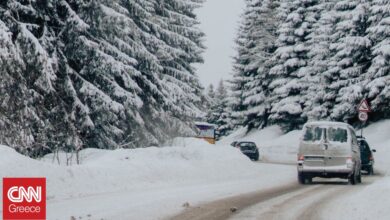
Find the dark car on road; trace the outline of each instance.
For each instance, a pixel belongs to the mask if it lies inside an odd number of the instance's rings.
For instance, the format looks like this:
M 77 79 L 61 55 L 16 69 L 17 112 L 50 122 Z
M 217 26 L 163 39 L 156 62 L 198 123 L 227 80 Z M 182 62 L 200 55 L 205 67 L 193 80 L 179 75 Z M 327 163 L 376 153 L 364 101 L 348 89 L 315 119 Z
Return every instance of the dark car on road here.
M 255 161 L 258 161 L 259 159 L 259 151 L 255 143 L 254 142 L 244 141 L 236 141 L 231 144 L 231 145 L 240 149 L 240 151 L 251 159 Z
M 361 137 L 361 136 L 357 138 L 358 140 L 358 144 L 360 148 L 361 158 L 361 169 L 367 172 L 369 176 L 374 174 L 374 165 L 375 161 L 374 159 L 373 152 L 376 152 L 375 148 L 371 150 L 371 149 L 364 137 Z

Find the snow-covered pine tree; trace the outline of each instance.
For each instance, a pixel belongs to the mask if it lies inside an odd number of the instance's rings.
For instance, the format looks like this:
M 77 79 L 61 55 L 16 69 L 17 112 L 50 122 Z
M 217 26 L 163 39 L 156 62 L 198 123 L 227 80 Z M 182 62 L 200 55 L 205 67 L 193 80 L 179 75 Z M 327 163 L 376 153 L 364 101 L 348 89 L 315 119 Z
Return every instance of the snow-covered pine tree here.
M 331 0 L 329 1 L 319 1 L 315 18 L 316 22 L 313 23 L 311 34 L 308 37 L 308 44 L 311 45 L 311 49 L 308 53 L 308 67 L 309 73 L 306 79 L 311 86 L 309 86 L 306 101 L 308 120 L 320 120 L 329 119 L 330 111 L 332 107 L 332 103 L 326 102 L 327 98 L 332 95 L 327 93 L 327 86 L 329 82 L 325 78 L 324 74 L 327 70 L 329 60 L 332 55 L 330 48 L 331 41 L 335 23 L 337 18 L 335 10 L 333 9 L 338 0 Z
M 56 25 L 56 19 L 48 21 L 48 18 L 54 13 L 51 7 L 51 1 L 43 2 L 18 1 L 10 0 L 0 4 L 0 19 L 5 27 L 9 32 L 11 37 L 14 50 L 12 50 L 13 55 L 1 65 L 2 69 L 3 65 L 11 67 L 6 72 L 11 78 L 2 78 L 3 84 L 11 86 L 4 88 L 4 93 L 10 98 L 3 103 L 3 106 L 8 106 L 10 111 L 5 114 L 12 126 L 19 128 L 20 132 L 14 132 L 10 138 L 18 141 L 7 141 L 4 143 L 12 146 L 24 153 L 35 156 L 48 151 L 52 148 L 58 145 L 60 136 L 59 131 L 62 127 L 61 125 L 63 121 L 55 121 L 56 117 L 57 106 L 60 101 L 56 96 L 55 92 L 56 72 L 58 69 L 57 56 L 57 52 L 55 48 L 46 49 L 51 46 L 54 39 L 52 26 Z
M 216 93 L 215 95 L 215 90 L 213 84 L 210 84 L 206 90 L 207 91 L 207 95 L 211 100 L 213 102 L 215 101 Z
M 279 18 L 282 20 L 278 30 L 277 49 L 274 54 L 272 59 L 274 63 L 268 74 L 272 81 L 269 85 L 270 93 L 270 101 L 271 109 L 269 118 L 271 123 L 279 124 L 285 131 L 296 129 L 308 119 L 305 110 L 306 106 L 307 91 L 310 86 L 307 81 L 307 77 L 310 72 L 308 67 L 308 53 L 311 49 L 308 43 L 308 37 L 311 33 L 317 7 L 318 0 L 296 0 L 292 1 L 284 0 L 281 2 Z
M 330 112 L 330 119 L 338 121 L 347 121 L 357 118 L 357 106 L 362 98 L 362 88 L 361 84 L 363 74 L 367 69 L 370 63 L 369 58 L 371 43 L 369 39 L 365 36 L 367 27 L 368 11 L 368 6 L 365 0 L 357 0 L 351 1 L 338 1 L 334 7 L 336 19 L 334 26 L 335 31 L 332 35 L 330 47 L 332 56 L 329 60 L 328 69 L 325 73 L 325 77 L 328 83 L 327 90 L 327 98 L 326 102 L 333 104 Z
M 206 117 L 206 121 L 209 123 L 218 125 L 217 126 L 217 130 L 220 136 L 223 136 L 228 135 L 232 128 L 230 121 L 230 117 L 231 111 L 228 104 L 228 97 L 229 95 L 227 89 L 223 80 L 220 80 L 220 81 L 216 90 L 215 95 L 214 101 L 211 105 L 208 111 Z
M 86 146 L 92 146 L 103 148 L 134 147 L 138 144 L 144 144 L 157 143 L 162 133 L 159 126 L 154 126 L 155 130 L 147 128 L 148 123 L 145 119 L 153 118 L 152 113 L 158 114 L 162 103 L 157 102 L 164 97 L 159 88 L 158 73 L 158 60 L 148 49 L 144 44 L 159 40 L 154 36 L 142 30 L 134 20 L 135 15 L 131 14 L 131 6 L 121 1 L 94 1 L 86 3 L 79 1 L 62 1 L 60 4 L 63 15 L 62 19 L 67 23 L 62 37 L 63 41 L 67 42 L 62 49 L 66 58 L 63 71 L 66 84 L 64 89 L 67 105 L 71 106 L 69 114 L 71 120 L 75 125 Z M 149 18 L 145 14 L 143 19 L 149 19 L 153 12 L 149 12 Z
M 47 148 L 79 149 L 83 147 L 115 148 L 120 147 L 137 147 L 159 142 L 167 137 L 182 132 L 191 132 L 184 121 L 186 116 L 178 110 L 185 109 L 183 105 L 192 106 L 195 111 L 201 97 L 197 96 L 201 89 L 196 75 L 182 80 L 171 80 L 171 86 L 177 88 L 189 87 L 187 95 L 192 98 L 178 100 L 174 98 L 182 95 L 182 89 L 176 90 L 165 86 L 166 62 L 168 57 L 171 65 L 186 68 L 187 73 L 194 73 L 190 63 L 201 61 L 201 39 L 203 35 L 196 26 L 197 22 L 192 10 L 202 1 L 187 2 L 143 0 L 129 1 L 119 0 L 109 1 L 103 0 L 91 1 L 69 0 L 29 1 L 10 0 L 0 3 L 0 21 L 4 24 L 1 31 L 12 38 L 11 45 L 16 51 L 15 59 L 7 59 L 2 65 L 8 64 L 15 72 L 7 72 L 9 81 L 2 82 L 1 87 L 7 95 L 12 95 L 11 87 L 13 80 L 18 79 L 18 91 L 14 93 L 20 97 L 19 109 L 24 113 L 20 116 L 10 115 L 12 109 L 0 116 L 2 121 L 14 116 L 13 124 L 22 124 L 32 132 L 25 132 L 31 141 L 30 147 L 36 148 L 37 144 Z M 5 95 L 5 104 L 10 104 Z M 177 30 L 169 32 L 169 27 Z
M 192 132 L 184 121 L 189 121 L 194 117 L 199 117 L 201 113 L 200 108 L 205 108 L 204 103 L 206 103 L 202 88 L 191 64 L 203 61 L 200 54 L 203 50 L 202 39 L 204 35 L 197 26 L 198 22 L 193 11 L 200 6 L 203 0 L 180 1 L 174 0 L 169 1 L 155 0 L 148 1 L 139 1 L 129 2 L 129 5 L 133 5 L 131 12 L 139 27 L 151 36 L 140 38 L 145 40 L 144 45 L 153 56 L 158 60 L 159 68 L 158 72 L 161 90 L 164 96 L 163 108 L 164 112 L 157 112 L 150 114 L 149 120 L 153 120 L 155 123 L 149 125 L 148 130 L 155 130 L 155 126 L 161 126 L 161 135 L 190 135 Z M 153 11 L 152 15 L 141 12 L 147 9 Z
M 237 54 L 233 58 L 233 69 L 232 78 L 228 81 L 230 90 L 231 92 L 228 101 L 229 106 L 232 111 L 230 121 L 232 127 L 240 126 L 244 125 L 245 115 L 244 113 L 247 107 L 244 102 L 243 94 L 247 85 L 249 79 L 245 71 L 246 66 L 249 64 L 250 54 L 248 47 L 249 38 L 248 37 L 249 31 L 252 27 L 254 22 L 251 18 L 253 12 L 252 7 L 252 0 L 245 0 L 246 6 L 244 12 L 241 16 L 241 19 L 238 30 L 238 35 L 235 41 Z
M 0 46 L 1 50 L 0 55 L 0 115 L 0 144 L 6 144 L 13 147 L 20 146 L 30 146 L 33 141 L 31 134 L 33 129 L 27 126 L 29 122 L 26 117 L 26 115 L 30 110 L 26 101 L 28 96 L 28 90 L 23 82 L 25 80 L 21 75 L 24 68 L 24 64 L 21 58 L 17 48 L 13 43 L 12 38 L 12 33 L 4 22 L 0 19 Z M 23 151 L 27 151 L 27 147 L 19 150 Z
M 389 52 L 389 17 L 390 5 L 388 0 L 367 1 L 363 0 L 344 1 L 336 0 L 311 0 L 293 1 L 283 0 L 274 12 L 278 14 L 277 21 L 279 25 L 277 35 L 277 48 L 271 59 L 266 60 L 271 70 L 265 74 L 251 75 L 253 67 L 256 62 L 263 63 L 252 49 L 261 47 L 267 40 L 259 40 L 256 44 L 249 32 L 256 23 L 273 16 L 262 16 L 249 20 L 257 15 L 252 13 L 256 6 L 256 0 L 247 0 L 247 6 L 237 40 L 237 49 L 238 55 L 235 60 L 233 83 L 233 119 L 240 118 L 239 122 L 247 125 L 246 119 L 254 118 L 259 115 L 259 109 L 253 100 L 259 99 L 260 106 L 269 104 L 271 108 L 270 122 L 279 124 L 286 130 L 297 128 L 307 120 L 325 120 L 347 121 L 353 124 L 357 119 L 357 105 L 362 98 L 368 98 L 372 103 L 374 111 L 372 115 L 373 121 L 378 118 L 389 117 L 389 70 L 388 66 L 390 57 Z M 269 1 L 261 1 L 264 5 Z M 264 91 L 268 91 L 268 95 L 264 95 Z M 264 76 L 262 80 L 255 79 Z M 255 123 L 261 121 L 255 118 Z
M 390 105 L 389 107 L 390 99 L 390 0 L 373 0 L 370 5 L 369 12 L 370 15 L 369 20 L 370 25 L 367 31 L 369 37 L 372 42 L 371 56 L 371 65 L 368 69 L 364 83 L 365 89 L 367 93 L 367 97 L 371 102 L 371 107 L 374 112 L 370 115 L 374 120 L 384 118 L 390 118 Z
M 209 117 L 207 116 L 211 110 L 211 108 L 215 105 L 217 100 L 216 99 L 216 91 L 213 84 L 211 84 L 206 88 L 205 93 L 205 100 L 206 100 L 204 104 L 204 108 L 206 113 L 206 117 Z
M 204 99 L 202 96 L 203 89 L 195 73 L 195 68 L 191 65 L 194 63 L 204 62 L 201 53 L 204 48 L 202 40 L 204 35 L 202 31 L 197 27 L 198 23 L 194 10 L 199 7 L 204 0 L 156 0 L 161 9 L 156 11 L 158 16 L 161 21 L 160 25 L 162 29 L 155 29 L 161 40 L 166 43 L 166 48 L 158 51 L 159 59 L 163 68 L 162 84 L 168 93 L 169 99 L 173 113 L 178 117 L 192 117 L 201 115 L 199 107 Z
M 244 105 L 246 105 L 244 124 L 248 129 L 255 128 L 264 127 L 267 125 L 268 115 L 270 108 L 269 103 L 267 98 L 269 94 L 268 86 L 270 82 L 268 75 L 270 66 L 270 59 L 275 51 L 276 47 L 275 42 L 277 37 L 276 34 L 276 30 L 278 26 L 277 14 L 275 13 L 279 5 L 279 0 L 253 0 L 249 6 L 248 4 L 250 14 L 244 18 L 250 20 L 251 25 L 246 34 L 247 42 L 246 47 L 248 51 L 248 64 L 246 64 L 243 70 L 245 75 L 248 79 L 243 92 Z

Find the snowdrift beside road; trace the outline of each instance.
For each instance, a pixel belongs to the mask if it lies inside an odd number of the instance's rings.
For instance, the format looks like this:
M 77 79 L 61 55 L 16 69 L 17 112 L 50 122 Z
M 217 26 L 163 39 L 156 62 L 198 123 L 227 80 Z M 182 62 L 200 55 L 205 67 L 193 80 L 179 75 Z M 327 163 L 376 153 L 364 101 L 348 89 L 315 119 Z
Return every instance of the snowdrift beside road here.
M 95 149 L 88 149 L 81 151 L 82 164 L 71 166 L 59 165 L 48 161 L 52 161 L 49 155 L 49 160 L 42 162 L 25 157 L 5 146 L 0 146 L 0 172 L 3 177 L 10 176 L 14 177 L 21 176 L 42 176 L 47 177 L 48 193 L 48 198 L 67 197 L 99 193 L 103 192 L 137 188 L 141 185 L 145 187 L 149 185 L 176 183 L 194 183 L 203 179 L 228 179 L 238 174 L 251 176 L 255 174 L 254 170 L 248 168 L 254 167 L 253 163 L 240 153 L 237 149 L 211 145 L 202 140 L 196 139 L 185 140 L 191 144 L 184 146 L 177 146 L 158 148 L 154 147 L 135 149 L 121 149 L 112 151 Z
M 242 140 L 255 142 L 258 147 L 260 151 L 261 160 L 268 162 L 295 163 L 297 158 L 297 152 L 299 141 L 301 135 L 301 131 L 292 131 L 284 135 L 282 131 L 278 126 L 271 126 L 261 130 L 254 130 L 246 134 L 246 129 L 242 128 L 225 138 L 220 141 L 218 144 L 227 145 L 234 141 Z
M 382 174 L 390 175 L 390 120 L 384 120 L 379 122 L 378 122 L 369 126 L 363 130 L 363 135 L 366 139 L 371 148 L 371 149 L 375 149 L 378 151 L 374 154 L 376 166 Z M 360 136 L 360 129 L 358 133 Z

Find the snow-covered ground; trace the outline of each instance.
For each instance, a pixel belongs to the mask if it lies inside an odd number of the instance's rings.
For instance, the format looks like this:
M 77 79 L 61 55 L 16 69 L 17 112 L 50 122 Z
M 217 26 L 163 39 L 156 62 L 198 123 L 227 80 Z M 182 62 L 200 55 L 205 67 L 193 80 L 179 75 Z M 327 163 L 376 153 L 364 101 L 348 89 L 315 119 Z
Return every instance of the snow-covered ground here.
M 273 187 L 274 181 L 284 183 L 293 180 L 295 175 L 293 166 L 287 169 L 283 166 L 264 164 L 260 165 L 253 162 L 236 149 L 229 146 L 219 145 L 211 145 L 202 140 L 190 138 L 175 142 L 179 146 L 172 146 L 160 148 L 155 147 L 129 150 L 122 149 L 113 151 L 92 149 L 86 149 L 80 153 L 81 165 L 66 166 L 63 160 L 61 165 L 52 160 L 53 155 L 49 155 L 41 161 L 30 159 L 18 154 L 8 147 L 0 146 L 0 172 L 2 177 L 42 176 L 47 178 L 47 209 L 48 219 L 68 219 L 72 216 L 93 219 L 160 219 L 185 209 L 181 206 L 186 202 L 193 204 L 259 189 L 265 189 Z M 66 158 L 63 153 L 59 158 Z M 274 176 L 275 171 L 281 175 Z
M 284 135 L 278 127 L 274 126 L 263 130 L 251 132 L 246 137 L 243 129 L 222 140 L 216 145 L 211 145 L 200 139 L 179 139 L 169 146 L 160 148 L 122 149 L 113 151 L 92 149 L 83 150 L 80 154 L 81 165 L 66 166 L 64 160 L 65 154 L 60 154 L 62 161 L 60 165 L 49 155 L 39 161 L 24 157 L 8 147 L 0 146 L 0 177 L 42 176 L 47 178 L 47 209 L 48 219 L 68 219 L 72 216 L 84 219 L 163 219 L 185 209 L 182 205 L 187 202 L 192 206 L 204 202 L 261 189 L 265 190 L 280 185 L 296 182 L 296 166 L 256 163 L 252 162 L 237 149 L 228 145 L 234 140 L 251 140 L 256 142 L 260 149 L 261 156 L 264 161 L 273 161 L 285 163 L 295 163 L 300 131 L 294 131 Z M 341 202 L 328 208 L 332 210 L 333 219 L 350 219 L 351 215 L 361 219 L 390 219 L 390 212 L 387 207 L 390 201 L 390 174 L 388 170 L 390 166 L 390 119 L 371 125 L 364 132 L 371 147 L 377 149 L 376 158 L 376 171 L 385 176 L 357 193 L 344 196 Z M 341 209 L 339 204 L 346 204 Z

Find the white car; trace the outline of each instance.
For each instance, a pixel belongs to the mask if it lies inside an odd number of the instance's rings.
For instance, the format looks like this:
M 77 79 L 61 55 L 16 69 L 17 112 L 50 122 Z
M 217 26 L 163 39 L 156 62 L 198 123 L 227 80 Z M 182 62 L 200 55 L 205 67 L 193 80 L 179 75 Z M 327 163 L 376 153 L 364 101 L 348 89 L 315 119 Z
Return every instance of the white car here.
M 305 124 L 303 128 L 303 135 L 300 141 L 298 155 L 298 163 L 297 167 L 298 173 L 298 180 L 300 184 L 310 183 L 313 177 L 332 178 L 341 178 L 348 179 L 351 184 L 355 184 L 361 182 L 361 166 L 360 151 L 354 129 L 349 125 L 345 123 L 319 121 L 321 122 L 310 122 Z

